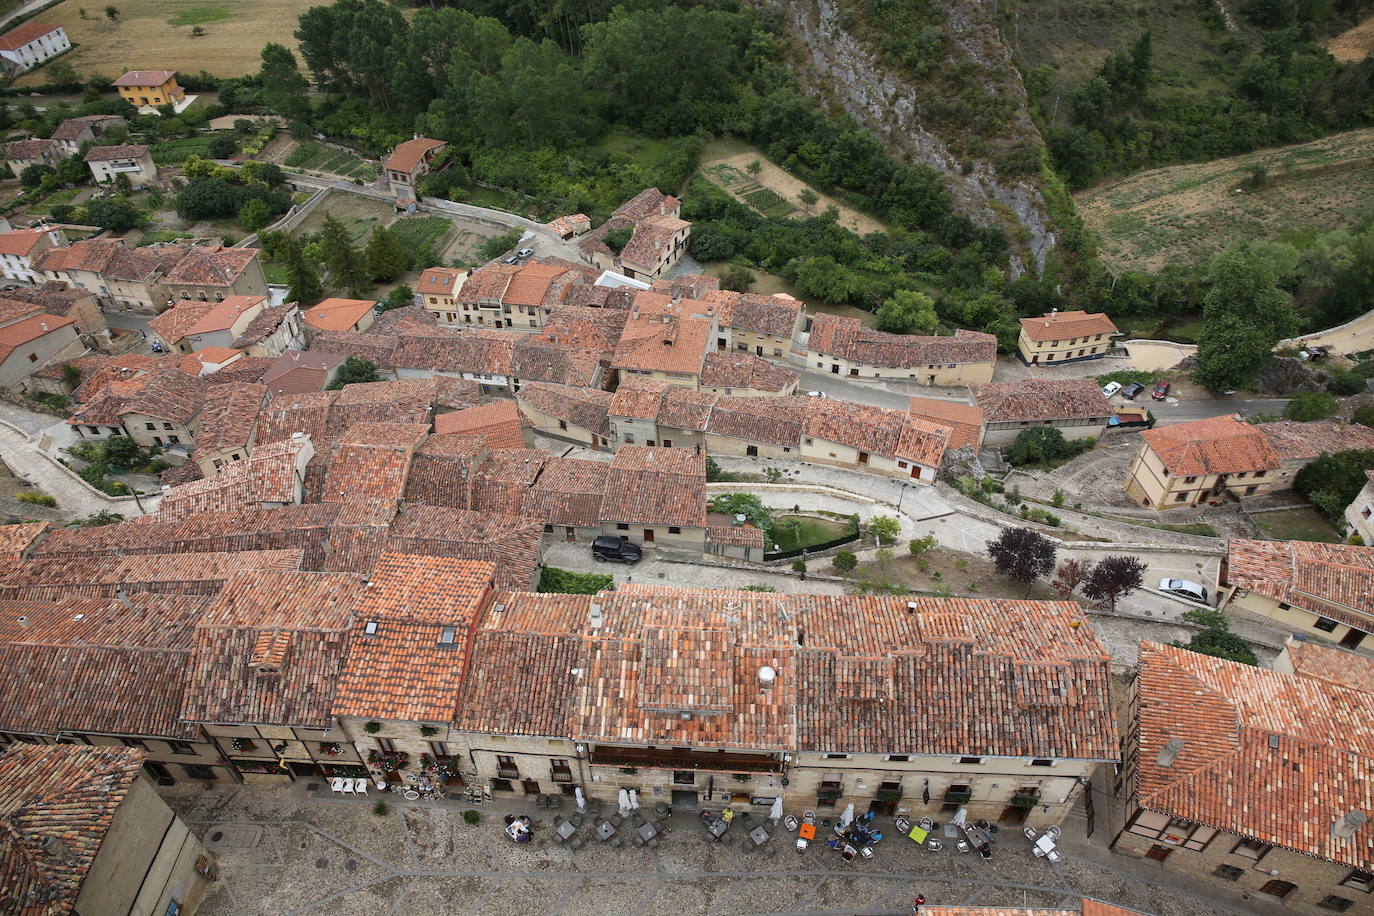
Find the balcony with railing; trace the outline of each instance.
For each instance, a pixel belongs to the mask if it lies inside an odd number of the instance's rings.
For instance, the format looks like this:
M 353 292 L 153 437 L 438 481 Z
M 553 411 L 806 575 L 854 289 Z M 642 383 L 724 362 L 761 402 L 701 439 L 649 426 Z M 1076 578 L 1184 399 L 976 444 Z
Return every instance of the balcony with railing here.
M 553 766 L 551 769 L 550 776 L 552 780 L 557 783 L 570 783 L 574 782 L 574 776 L 570 768 Z
M 518 767 L 512 766 L 506 766 L 498 765 L 496 769 L 498 779 L 516 780 L 520 778 Z
M 590 761 L 593 765 L 640 769 L 701 770 L 732 772 L 754 772 L 781 773 L 781 761 L 768 755 L 684 750 L 611 747 L 599 747 L 591 750 Z
M 972 794 L 971 790 L 954 791 L 952 790 L 945 793 L 943 801 L 947 804 L 966 804 L 971 800 Z
M 1038 791 L 1034 793 L 1018 793 L 1012 796 L 1011 800 L 1011 804 L 1016 807 L 1027 808 L 1033 808 L 1041 803 L 1041 798 Z

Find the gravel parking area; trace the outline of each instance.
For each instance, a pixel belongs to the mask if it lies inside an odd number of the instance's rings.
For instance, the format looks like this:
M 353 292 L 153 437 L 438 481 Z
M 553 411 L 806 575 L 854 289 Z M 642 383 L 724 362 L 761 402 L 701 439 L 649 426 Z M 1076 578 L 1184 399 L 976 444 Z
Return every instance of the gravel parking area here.
M 371 813 L 370 801 L 314 796 L 302 782 L 280 787 L 173 787 L 164 796 L 202 838 L 226 837 L 242 845 L 216 847 L 223 877 L 206 895 L 199 911 L 204 916 L 286 915 L 312 912 L 346 916 L 431 912 L 539 916 L 543 914 L 831 914 L 907 914 L 917 892 L 932 903 L 1051 907 L 1089 896 L 1167 916 L 1201 916 L 1251 912 L 1201 890 L 1172 887 L 1167 872 L 1137 874 L 1139 863 L 1102 852 L 1108 831 L 1101 829 L 1080 856 L 1069 833 L 1082 834 L 1082 824 L 1066 825 L 1065 860 L 1057 865 L 1030 856 L 1028 840 L 1012 829 L 999 832 L 991 861 L 946 850 L 932 852 L 894 836 L 880 843 L 875 859 L 847 864 L 820 841 L 798 854 L 792 837 L 780 826 L 774 833 L 775 856 L 743 851 L 743 829 L 732 845 L 709 843 L 694 810 L 677 812 L 667 820 L 659 849 L 611 848 L 590 838 L 576 851 L 552 842 L 548 814 L 515 801 L 483 805 L 481 824 L 469 827 L 461 817 L 466 805 L 401 801 L 380 817 Z M 509 812 L 530 812 L 537 820 L 534 842 L 519 847 L 505 838 L 499 818 Z

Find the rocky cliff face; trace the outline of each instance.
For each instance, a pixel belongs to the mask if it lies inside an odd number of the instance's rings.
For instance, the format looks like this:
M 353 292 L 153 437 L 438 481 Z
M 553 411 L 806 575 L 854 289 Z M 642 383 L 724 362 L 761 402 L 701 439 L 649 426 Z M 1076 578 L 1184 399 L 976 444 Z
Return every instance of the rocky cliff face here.
M 833 0 L 783 0 L 781 6 L 791 33 L 807 61 L 799 77 L 810 90 L 838 102 L 899 157 L 925 163 L 943 175 L 959 208 L 981 225 L 1002 224 L 1013 246 L 1012 271 L 1021 273 L 1027 256 L 1042 270 L 1046 256 L 1056 239 L 1039 186 L 1027 179 L 1009 180 L 1000 176 L 989 161 L 975 158 L 967 169 L 950 149 L 949 141 L 923 126 L 915 102 L 921 87 L 879 63 L 873 50 L 841 25 L 841 12 Z M 1006 126 L 1005 137 L 1041 141 L 1027 110 L 1024 88 L 1000 32 L 977 0 L 948 0 L 945 34 L 956 54 L 975 61 L 983 72 L 997 75 L 1002 91 L 1015 93 L 1016 114 Z

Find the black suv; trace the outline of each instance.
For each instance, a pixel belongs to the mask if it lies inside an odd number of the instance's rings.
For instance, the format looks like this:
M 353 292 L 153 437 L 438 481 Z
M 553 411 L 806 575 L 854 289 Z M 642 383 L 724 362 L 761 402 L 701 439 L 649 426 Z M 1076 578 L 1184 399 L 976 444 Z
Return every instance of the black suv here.
M 1134 400 L 1141 392 L 1145 390 L 1146 386 L 1137 382 L 1132 382 L 1122 390 L 1121 395 L 1123 399 L 1130 400 Z
M 642 557 L 642 547 L 632 543 L 627 538 L 602 535 L 594 539 L 592 550 L 594 559 L 599 562 L 612 561 L 628 563 L 637 563 Z

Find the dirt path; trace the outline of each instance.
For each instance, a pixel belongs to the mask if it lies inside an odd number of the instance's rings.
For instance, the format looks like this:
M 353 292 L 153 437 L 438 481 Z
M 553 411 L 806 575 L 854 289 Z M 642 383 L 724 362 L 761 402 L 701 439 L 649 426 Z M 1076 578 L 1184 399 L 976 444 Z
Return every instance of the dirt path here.
M 1346 325 L 1296 338 L 1295 342 L 1302 345 L 1324 346 L 1334 353 L 1343 355 L 1374 349 L 1374 311 L 1370 311 Z
M 1341 63 L 1361 61 L 1374 49 L 1374 15 L 1370 15 L 1365 21 L 1341 34 L 1330 39 L 1323 45 Z
M 1184 359 L 1196 353 L 1196 346 L 1164 342 L 1136 341 L 1124 341 L 1129 354 L 1128 360 L 1131 368 L 1149 371 L 1160 371 L 1172 368 Z
M 799 200 L 800 193 L 810 186 L 770 161 L 759 152 L 754 151 L 702 160 L 701 165 L 703 171 L 708 167 L 721 164 L 729 165 L 746 173 L 750 164 L 757 161 L 763 167 L 755 180 L 784 197 L 798 209 L 792 215 L 798 218 L 823 212 L 827 206 L 835 206 L 839 212 L 839 223 L 860 235 L 885 231 L 885 227 L 876 220 L 849 207 L 817 191 L 818 201 L 808 213 Z

